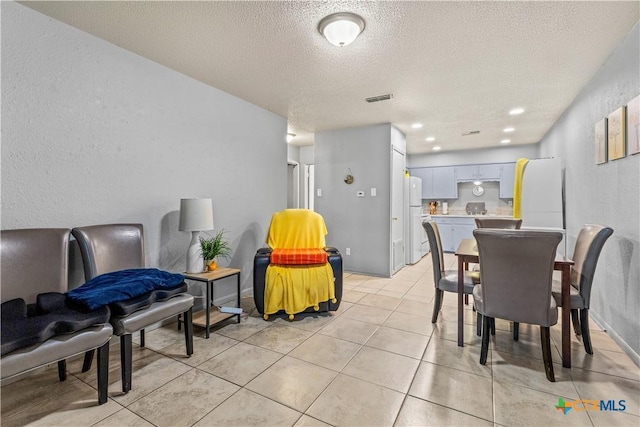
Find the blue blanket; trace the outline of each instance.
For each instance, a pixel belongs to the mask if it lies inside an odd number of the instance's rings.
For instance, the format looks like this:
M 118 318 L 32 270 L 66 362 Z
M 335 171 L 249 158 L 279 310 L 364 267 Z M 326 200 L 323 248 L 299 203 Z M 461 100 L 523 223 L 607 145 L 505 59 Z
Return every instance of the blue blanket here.
M 184 280 L 184 275 L 171 273 L 157 269 L 128 269 L 104 274 L 95 277 L 76 289 L 69 291 L 66 295 L 72 302 L 81 304 L 93 310 L 101 306 L 130 299 L 155 290 L 165 290 L 174 288 L 181 285 Z

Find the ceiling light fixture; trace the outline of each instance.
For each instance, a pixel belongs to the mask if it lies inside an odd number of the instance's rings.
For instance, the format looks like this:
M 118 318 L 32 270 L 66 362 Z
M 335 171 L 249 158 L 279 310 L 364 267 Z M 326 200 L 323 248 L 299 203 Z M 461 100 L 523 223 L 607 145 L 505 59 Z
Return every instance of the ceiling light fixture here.
M 296 134 L 292 133 L 287 133 L 286 139 L 287 143 L 290 143 L 296 136 Z
M 525 110 L 523 108 L 517 107 L 519 108 L 515 108 L 509 111 L 509 115 L 517 115 L 522 114 Z
M 433 149 L 435 151 L 441 150 L 441 147 L 439 146 L 434 146 Z
M 420 123 L 415 123 L 410 126 L 414 129 L 419 129 L 423 127 L 424 126 Z
M 508 133 L 515 131 L 515 128 L 511 127 L 508 127 L 503 129 L 503 132 Z
M 436 138 L 432 136 L 428 137 L 426 139 L 427 142 L 431 142 L 435 141 Z
M 511 142 L 511 140 L 509 139 L 504 139 L 499 142 L 502 144 L 507 144 Z
M 318 26 L 319 32 L 332 44 L 336 46 L 343 47 L 348 45 L 354 41 L 365 28 L 365 22 L 363 18 L 351 12 L 340 12 L 323 17 Z

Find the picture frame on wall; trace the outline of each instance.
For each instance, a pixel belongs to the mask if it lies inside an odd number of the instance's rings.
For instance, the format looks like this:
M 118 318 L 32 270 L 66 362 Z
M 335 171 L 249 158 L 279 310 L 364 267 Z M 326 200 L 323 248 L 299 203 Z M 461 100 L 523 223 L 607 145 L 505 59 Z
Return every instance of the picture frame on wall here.
M 608 160 L 615 160 L 624 158 L 626 153 L 626 145 L 625 130 L 626 116 L 625 112 L 626 108 L 623 106 L 609 114 L 607 122 L 608 146 Z
M 628 155 L 631 155 L 640 153 L 640 132 L 639 128 L 640 122 L 640 95 L 638 95 L 627 104 L 626 112 L 627 132 L 627 151 Z
M 607 162 L 607 118 L 604 118 L 595 124 L 595 164 L 603 164 Z

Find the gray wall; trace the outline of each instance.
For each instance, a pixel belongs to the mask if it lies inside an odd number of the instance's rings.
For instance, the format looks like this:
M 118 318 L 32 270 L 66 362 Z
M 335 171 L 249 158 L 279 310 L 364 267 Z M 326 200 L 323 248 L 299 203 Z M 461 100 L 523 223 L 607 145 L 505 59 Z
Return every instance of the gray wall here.
M 369 126 L 319 132 L 315 134 L 315 175 L 316 189 L 322 189 L 322 197 L 315 197 L 315 210 L 324 217 L 328 229 L 327 244 L 338 248 L 342 253 L 345 270 L 387 277 L 391 276 L 390 255 L 390 172 L 391 150 L 391 124 L 381 124 Z M 349 168 L 354 178 L 353 184 L 347 185 L 344 180 Z M 377 197 L 371 197 L 369 190 L 374 186 L 377 190 Z M 365 192 L 365 197 L 359 199 L 355 193 L 360 190 Z M 351 256 L 346 255 L 346 247 L 351 248 Z
M 514 162 L 519 158 L 538 158 L 538 148 L 537 144 L 529 144 L 527 145 L 519 145 L 480 149 L 476 150 L 458 150 L 454 151 L 433 153 L 411 154 L 408 156 L 407 167 L 423 167 L 446 166 L 473 164 L 480 164 L 497 163 Z
M 560 118 L 540 142 L 540 156 L 553 156 L 563 159 L 565 173 L 566 213 L 568 247 L 572 248 L 580 228 L 586 223 L 596 223 L 608 225 L 614 229 L 614 234 L 606 243 L 600 258 L 594 282 L 591 303 L 591 312 L 594 318 L 615 337 L 623 340 L 628 350 L 634 351 L 636 363 L 640 360 L 640 314 L 640 185 L 640 155 L 630 156 L 601 165 L 595 165 L 594 142 L 594 124 L 639 94 L 640 90 L 640 27 L 636 25 Z
M 285 207 L 287 150 L 285 119 L 15 3 L 1 2 L 2 35 L 2 228 L 67 227 L 104 223 L 137 222 L 144 224 L 147 266 L 183 272 L 190 233 L 178 231 L 179 199 L 187 197 L 213 198 L 216 229 L 226 228 L 234 251 L 230 264 L 242 269 L 243 290 L 250 289 L 253 256 L 257 247 L 263 246 L 271 214 Z M 224 283 L 215 296 L 233 293 L 233 283 Z M 71 281 L 83 279 L 78 264 Z

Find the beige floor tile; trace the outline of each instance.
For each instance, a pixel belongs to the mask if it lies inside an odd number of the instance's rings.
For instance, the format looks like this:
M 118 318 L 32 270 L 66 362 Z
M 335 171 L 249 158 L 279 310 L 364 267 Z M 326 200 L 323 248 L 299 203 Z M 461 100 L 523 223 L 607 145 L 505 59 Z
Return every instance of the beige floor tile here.
M 343 314 L 344 317 L 378 325 L 381 325 L 389 316 L 392 312 L 392 310 L 385 309 L 357 304 L 353 307 L 347 312 Z
M 330 427 L 330 425 L 319 420 L 304 414 L 300 417 L 300 419 L 295 423 L 294 427 Z
M 555 382 L 548 381 L 545 373 L 544 364 L 542 360 L 522 356 L 518 356 L 510 353 L 501 353 L 493 351 L 492 354 L 491 365 L 494 381 L 498 381 L 504 383 L 512 383 L 544 392 L 567 397 L 574 399 L 578 399 L 579 397 L 570 375 L 571 369 L 562 367 L 559 358 L 554 365 L 554 372 Z
M 379 278 L 375 277 L 377 278 L 370 278 L 364 282 L 363 282 L 361 286 L 372 289 L 382 289 L 385 285 L 389 284 L 392 280 L 391 278 Z
M 255 334 L 245 340 L 246 343 L 255 345 L 284 354 L 286 354 L 296 347 L 312 335 L 312 333 L 298 328 L 287 326 L 274 325 Z
M 586 412 L 577 412 L 573 411 L 565 415 L 562 411 L 555 408 L 561 396 L 545 393 L 515 384 L 495 382 L 494 387 L 495 422 L 500 425 L 511 426 L 590 426 L 591 422 Z
M 571 348 L 572 360 L 572 367 L 574 367 L 590 371 L 598 372 L 630 379 L 636 381 L 640 381 L 640 368 L 624 353 L 602 350 L 593 348 L 594 355 L 590 355 L 585 352 L 583 347 L 579 347 L 573 344 Z
M 228 427 L 235 426 L 240 427 L 283 426 L 291 426 L 299 419 L 302 414 L 292 409 L 244 388 L 236 393 L 213 410 L 197 423 L 193 426 L 198 427 L 204 427 L 215 426 Z
M 469 415 L 463 412 L 458 411 L 407 395 L 394 426 L 398 427 L 429 426 L 478 426 L 493 427 L 493 423 L 489 421 Z
M 425 305 L 431 304 L 433 300 L 433 295 L 425 296 L 417 295 L 406 293 L 403 297 L 404 302 L 405 301 L 413 301 L 421 303 Z
M 489 378 L 422 361 L 409 391 L 409 395 L 450 408 L 455 409 L 485 420 L 493 421 L 492 380 Z
M 372 288 L 364 286 L 364 284 L 362 285 L 357 287 L 352 290 L 365 293 L 375 294 L 377 293 L 382 289 L 376 288 Z
M 304 412 L 336 376 L 336 372 L 289 356 L 285 356 L 246 385 L 248 389 L 302 412 Z
M 421 358 L 429 341 L 429 336 L 414 333 L 381 326 L 365 344 L 367 346 L 418 359 Z
M 260 317 L 249 317 L 247 318 L 242 318 L 240 324 L 235 323 L 223 326 L 222 328 L 216 330 L 215 333 L 240 341 L 244 341 L 251 336 L 273 325 Z
M 165 326 L 151 330 L 145 330 L 145 347 L 152 350 L 159 350 L 179 342 L 182 342 L 184 348 L 185 344 L 184 330 L 177 330 L 177 322 L 175 322 Z M 132 339 L 135 344 L 140 344 L 140 333 L 134 333 Z
M 327 335 L 344 340 L 359 344 L 364 344 L 380 326 L 348 318 L 343 315 L 319 331 L 318 334 Z
M 199 369 L 205 371 L 238 385 L 243 386 L 253 379 L 284 356 L 282 354 L 256 346 L 245 343 L 239 343 L 212 358 L 197 367 Z
M 311 332 L 316 332 L 331 322 L 340 315 L 335 312 L 319 312 L 315 313 L 301 313 L 296 315 L 294 321 L 282 320 L 288 326 L 294 327 Z
M 415 285 L 415 281 L 411 281 L 399 279 L 395 279 L 385 286 L 382 290 L 388 291 L 392 291 L 405 293 L 411 289 Z
M 157 426 L 191 426 L 222 402 L 238 390 L 238 386 L 197 369 L 193 369 L 178 377 L 130 405 L 128 409 L 138 414 Z
M 375 294 L 368 294 L 358 301 L 358 304 L 361 305 L 393 311 L 399 305 L 402 300 L 399 298 L 391 297 L 383 295 Z
M 193 354 L 189 357 L 186 356 L 186 351 L 184 343 L 177 343 L 164 348 L 158 352 L 191 366 L 196 367 L 220 353 L 237 344 L 239 341 L 217 334 L 210 334 L 210 339 L 194 337 L 194 349 Z
M 392 425 L 400 409 L 404 395 L 396 391 L 355 378 L 340 374 L 331 384 L 307 410 L 306 414 L 334 426 L 388 426 Z
M 421 301 L 409 300 L 405 299 L 396 307 L 395 311 L 425 317 L 431 318 L 433 306 L 430 304 L 426 304 Z
M 479 360 L 481 348 L 480 346 L 467 345 L 463 347 L 459 347 L 456 342 L 442 339 L 432 339 L 429 343 L 422 360 L 438 365 L 490 378 L 492 377 L 491 362 L 491 352 L 488 353 L 487 364 L 481 365 Z
M 23 426 L 27 425 L 44 426 L 57 426 L 90 425 L 100 421 L 123 408 L 111 399 L 102 405 L 98 404 L 98 391 L 73 376 L 68 376 L 66 381 L 59 382 L 56 369 L 48 369 L 37 374 L 8 385 L 2 388 L 1 413 L 1 426 Z
M 288 355 L 304 361 L 315 364 L 334 371 L 340 372 L 354 356 L 361 347 L 361 345 L 329 336 L 319 335 L 314 335 L 291 352 Z
M 153 424 L 150 423 L 143 418 L 127 409 L 123 407 L 123 409 L 108 417 L 98 423 L 94 424 L 93 427 L 119 427 L 123 426 L 132 427 L 153 427 Z
M 345 290 L 343 293 L 342 300 L 347 302 L 356 303 L 360 300 L 365 296 L 369 294 L 368 293 L 355 290 Z
M 542 350 L 540 336 L 535 334 L 529 335 L 525 335 L 519 334 L 519 341 L 514 341 L 512 332 L 496 329 L 496 335 L 491 337 L 490 346 L 494 351 L 500 354 L 508 353 L 531 358 L 538 360 L 542 363 Z M 560 361 L 558 351 L 552 351 L 552 357 L 555 363 L 556 362 Z
M 458 325 L 457 320 L 454 322 L 450 322 L 439 318 L 434 327 L 432 337 L 452 341 L 457 343 L 458 339 Z M 476 328 L 475 324 L 471 324 L 465 323 L 463 328 L 464 334 L 464 339 L 463 341 L 465 345 L 472 345 L 481 346 L 481 337 L 476 335 Z M 491 341 L 490 343 L 490 349 L 491 347 Z
M 414 359 L 404 356 L 368 347 L 363 347 L 342 371 L 343 374 L 351 376 L 404 393 L 409 389 L 413 377 L 419 364 L 419 360 Z
M 405 292 L 400 292 L 388 291 L 384 289 L 382 289 L 375 294 L 377 295 L 391 297 L 399 299 L 403 298 L 405 294 Z
M 640 417 L 625 412 L 607 411 L 590 411 L 588 414 L 594 426 L 595 427 L 635 427 L 640 426 Z
M 640 416 L 640 382 L 615 376 L 590 371 L 586 371 L 573 366 L 570 373 L 574 384 L 581 399 L 606 400 L 625 400 L 625 413 Z
M 430 337 L 434 329 L 429 317 L 395 311 L 387 319 L 383 324 L 383 326 L 420 334 Z

